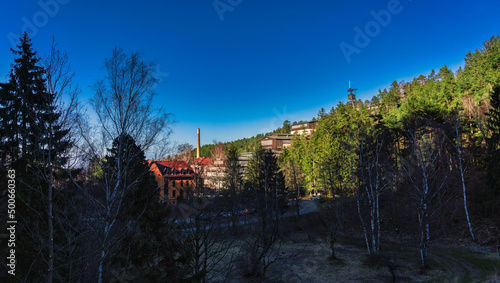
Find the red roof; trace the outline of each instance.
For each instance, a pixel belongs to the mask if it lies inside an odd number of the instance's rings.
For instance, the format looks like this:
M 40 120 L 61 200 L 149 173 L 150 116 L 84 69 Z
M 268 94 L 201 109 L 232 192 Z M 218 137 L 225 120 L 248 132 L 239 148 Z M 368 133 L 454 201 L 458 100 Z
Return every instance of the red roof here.
M 210 158 L 206 157 L 200 157 L 196 159 L 195 162 L 196 165 L 212 165 L 213 163 L 213 162 Z
M 167 167 L 168 167 L 172 169 L 179 170 L 185 169 L 184 170 L 189 169 L 187 170 L 192 170 L 192 169 L 187 162 L 183 161 L 153 161 L 157 164 Z
M 187 162 L 183 161 L 151 161 L 155 163 L 162 175 L 166 177 L 193 177 L 194 175 L 194 171 L 190 165 Z

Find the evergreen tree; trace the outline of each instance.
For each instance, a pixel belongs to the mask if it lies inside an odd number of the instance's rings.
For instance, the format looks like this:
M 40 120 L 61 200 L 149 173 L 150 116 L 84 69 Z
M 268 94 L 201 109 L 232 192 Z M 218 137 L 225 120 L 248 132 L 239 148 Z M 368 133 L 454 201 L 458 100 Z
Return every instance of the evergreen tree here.
M 290 134 L 291 130 L 291 124 L 289 120 L 285 120 L 283 123 L 282 132 L 284 134 Z
M 175 229 L 175 225 L 173 221 L 171 208 L 162 203 L 158 202 L 159 192 L 157 185 L 145 157 L 144 151 L 138 146 L 130 135 L 124 133 L 113 141 L 113 147 L 109 150 L 110 154 L 106 159 L 106 170 L 116 170 L 118 162 L 127 162 L 120 167 L 128 168 L 122 179 L 125 190 L 119 191 L 124 193 L 122 209 L 117 219 L 119 223 L 114 231 L 113 238 L 118 239 L 114 244 L 110 245 L 111 263 L 116 265 L 127 277 L 136 280 L 140 279 L 144 282 L 155 282 L 164 281 L 179 282 L 186 281 L 192 271 L 189 267 L 190 257 L 190 247 L 179 231 Z
M 285 186 L 288 192 L 289 199 L 293 201 L 297 216 L 301 215 L 300 214 L 300 199 L 303 179 L 303 175 L 301 167 L 294 159 L 293 153 L 286 148 L 284 148 L 278 159 L 280 166 L 284 179 Z
M 264 207 L 268 208 L 270 204 L 268 203 L 270 199 L 269 196 L 273 187 L 275 187 L 275 183 L 277 175 L 278 169 L 277 158 L 271 150 L 267 150 L 261 147 L 259 147 L 254 153 L 248 165 L 246 174 L 249 182 L 253 187 L 256 193 L 263 194 L 264 196 Z
M 401 95 L 399 89 L 399 85 L 397 81 L 393 81 L 391 85 L 391 87 L 388 92 L 382 92 L 383 96 L 381 100 L 382 105 L 385 109 L 389 110 L 395 107 L 399 107 Z
M 438 84 L 438 94 L 440 99 L 439 103 L 440 103 L 446 108 L 450 109 L 455 97 L 455 77 L 452 71 L 445 65 L 440 70 L 437 76 L 440 80 Z
M 47 106 L 50 105 L 50 95 L 47 94 L 44 76 L 44 69 L 40 65 L 40 60 L 36 55 L 36 51 L 33 50 L 31 41 L 26 31 L 20 39 L 20 45 L 17 46 L 18 49 L 10 49 L 14 54 L 19 56 L 14 61 L 8 83 L 0 85 L 1 101 L 2 132 L 3 152 L 2 156 L 4 160 L 8 157 L 10 161 L 10 165 L 15 165 L 20 158 L 24 158 L 35 149 L 37 136 L 35 130 L 38 124 L 43 118 L 40 114 L 47 111 Z M 26 169 L 26 166 L 19 166 L 19 169 Z
M 151 192 L 144 192 L 144 186 L 150 191 L 155 191 L 155 181 L 150 175 L 149 166 L 145 158 L 144 151 L 138 146 L 130 135 L 126 134 L 122 134 L 113 141 L 113 146 L 109 150 L 110 154 L 106 157 L 105 170 L 110 171 L 114 171 L 118 170 L 117 162 L 122 162 L 121 168 L 127 168 L 125 173 L 121 176 L 122 187 L 128 190 L 124 190 L 123 207 L 121 221 L 127 217 L 129 221 L 134 221 L 134 218 L 139 217 L 144 212 L 146 204 L 150 202 Z
M 54 205 L 58 197 L 55 192 L 56 187 L 55 174 L 66 162 L 65 154 L 71 144 L 68 135 L 68 130 L 63 128 L 60 119 L 61 114 L 55 102 L 56 94 L 48 92 L 46 81 L 46 72 L 32 47 L 31 40 L 25 32 L 16 50 L 12 49 L 13 53 L 18 56 L 14 61 L 10 75 L 9 82 L 0 86 L 0 109 L 2 141 L 1 150 L 2 167 L 16 170 L 18 185 L 17 196 L 19 200 L 18 209 L 18 215 L 22 220 L 19 236 L 19 252 L 22 256 L 24 264 L 20 264 L 18 274 L 28 281 L 37 281 L 42 280 L 52 282 L 57 259 L 60 263 L 61 258 L 56 258 L 55 227 L 54 219 L 56 218 Z
M 487 161 L 488 167 L 488 179 L 491 191 L 493 195 L 490 199 L 493 203 L 492 207 L 496 207 L 498 212 L 498 204 L 500 201 L 500 84 L 494 86 L 491 96 L 491 108 L 488 114 L 488 125 L 491 132 L 491 136 L 489 139 L 489 156 Z
M 238 205 L 242 203 L 240 187 L 241 188 L 242 177 L 241 166 L 238 161 L 238 155 L 236 147 L 231 145 L 227 150 L 227 156 L 225 164 L 225 170 L 224 187 L 228 192 L 230 196 L 232 210 L 231 217 L 231 223 L 234 234 L 237 232 L 237 226 L 239 221 L 238 216 Z
M 17 88 L 14 74 L 11 70 L 9 82 L 0 84 L 0 157 L 1 167 L 4 168 L 12 166 L 19 157 L 19 140 L 18 127 L 19 113 L 21 102 L 20 97 L 14 92 Z
M 47 93 L 44 76 L 44 69 L 40 65 L 40 58 L 36 57 L 37 52 L 33 50 L 31 40 L 26 32 L 21 39 L 21 44 L 17 46 L 18 50 L 12 49 L 12 52 L 20 57 L 15 59 L 15 63 L 13 66 L 13 76 L 10 78 L 15 80 L 12 84 L 15 88 L 15 94 L 20 101 L 19 120 L 21 155 L 24 158 L 33 153 L 39 143 L 39 135 L 40 131 L 36 125 L 44 122 L 43 117 L 49 110 L 53 95 Z

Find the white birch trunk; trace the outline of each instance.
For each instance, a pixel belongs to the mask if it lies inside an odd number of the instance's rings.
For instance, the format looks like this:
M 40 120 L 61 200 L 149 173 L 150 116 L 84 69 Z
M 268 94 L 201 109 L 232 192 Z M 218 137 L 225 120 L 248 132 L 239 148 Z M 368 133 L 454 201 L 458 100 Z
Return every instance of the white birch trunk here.
M 101 256 L 98 269 L 98 283 L 102 283 L 103 281 L 103 264 L 105 257 L 105 252 L 103 248 L 101 251 Z
M 379 204 L 379 196 L 377 192 L 376 197 L 376 217 L 377 235 L 377 240 L 375 253 L 378 254 L 380 249 L 380 229 Z
M 363 228 L 364 235 L 365 239 L 366 247 L 367 245 L 368 254 L 371 255 L 371 252 L 368 237 L 366 229 L 365 223 L 362 216 L 360 207 L 359 198 L 357 201 L 358 214 L 362 224 Z
M 475 241 L 475 237 L 473 233 L 470 220 L 467 206 L 467 202 L 466 189 L 464 178 L 464 172 L 462 162 L 462 158 L 460 140 L 460 135 L 459 131 L 458 122 L 455 126 L 455 130 L 457 142 L 456 146 L 458 155 L 459 166 L 461 177 L 462 186 L 463 190 L 464 208 L 466 216 L 466 218 L 470 233 L 473 241 Z
M 370 214 L 371 230 L 372 242 L 371 251 L 372 249 L 372 254 L 376 254 L 376 244 L 375 225 L 375 207 L 373 202 L 370 198 L 369 204 L 370 202 Z
M 48 155 L 48 160 L 49 174 L 48 179 L 49 183 L 48 190 L 48 211 L 49 245 L 49 256 L 48 277 L 47 282 L 50 283 L 53 281 L 54 267 L 54 241 L 53 212 L 53 169 L 51 156 L 52 152 L 51 150 L 52 142 L 52 124 L 50 124 L 49 127 Z

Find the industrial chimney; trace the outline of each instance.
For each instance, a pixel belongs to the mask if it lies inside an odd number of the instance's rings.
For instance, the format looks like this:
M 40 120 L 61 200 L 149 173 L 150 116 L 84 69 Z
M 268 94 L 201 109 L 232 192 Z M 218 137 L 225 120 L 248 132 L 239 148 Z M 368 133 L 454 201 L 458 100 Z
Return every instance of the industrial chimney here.
M 197 158 L 201 157 L 200 156 L 200 128 L 198 128 L 197 131 Z

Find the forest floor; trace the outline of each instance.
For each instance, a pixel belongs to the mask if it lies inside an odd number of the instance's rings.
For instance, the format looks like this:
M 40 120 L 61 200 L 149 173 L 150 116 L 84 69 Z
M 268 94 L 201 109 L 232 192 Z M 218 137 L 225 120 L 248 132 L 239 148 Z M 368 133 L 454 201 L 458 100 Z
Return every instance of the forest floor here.
M 376 258 L 368 256 L 363 240 L 348 238 L 339 238 L 335 246 L 336 259 L 331 259 L 328 243 L 319 236 L 304 232 L 294 234 L 282 244 L 279 259 L 268 268 L 265 278 L 247 278 L 237 275 L 228 282 L 306 282 L 311 283 L 318 282 L 500 282 L 500 258 L 496 256 L 479 255 L 465 248 L 436 247 L 430 248 L 430 260 L 432 268 L 424 270 L 420 269 L 420 256 L 418 247 L 409 247 L 391 243 L 383 243 L 381 255 Z M 395 281 L 389 267 L 393 266 Z
M 335 250 L 336 260 L 330 257 L 329 244 L 324 230 L 320 226 L 313 202 L 308 201 L 303 203 L 309 213 L 301 216 L 301 220 L 296 224 L 298 228 L 282 242 L 278 259 L 267 270 L 266 276 L 262 278 L 250 278 L 242 276 L 241 270 L 234 270 L 228 282 L 347 282 L 500 282 L 500 254 L 497 246 L 492 249 L 472 243 L 465 243 L 451 244 L 445 241 L 432 243 L 429 252 L 430 268 L 424 270 L 420 268 L 421 262 L 419 247 L 393 239 L 381 243 L 381 254 L 377 257 L 369 257 L 367 251 L 364 239 L 355 238 L 348 234 L 338 235 Z M 235 251 L 241 249 L 235 246 Z

